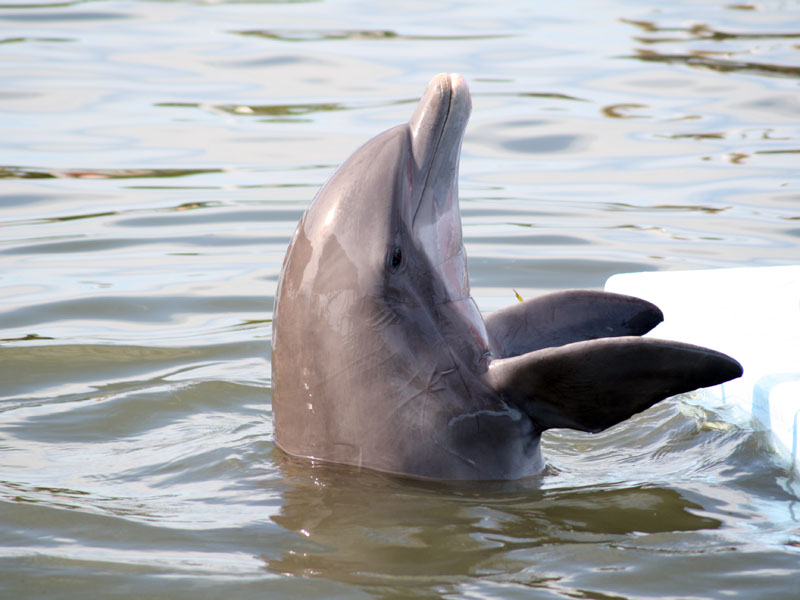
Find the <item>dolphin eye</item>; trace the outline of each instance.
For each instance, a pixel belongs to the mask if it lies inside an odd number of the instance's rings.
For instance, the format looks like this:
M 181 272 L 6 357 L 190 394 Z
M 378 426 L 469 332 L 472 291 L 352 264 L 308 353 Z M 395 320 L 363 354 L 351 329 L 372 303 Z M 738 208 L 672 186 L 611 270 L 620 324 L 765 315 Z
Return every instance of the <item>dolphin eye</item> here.
M 394 270 L 402 264 L 402 250 L 399 246 L 395 246 L 392 250 L 390 256 L 390 265 Z

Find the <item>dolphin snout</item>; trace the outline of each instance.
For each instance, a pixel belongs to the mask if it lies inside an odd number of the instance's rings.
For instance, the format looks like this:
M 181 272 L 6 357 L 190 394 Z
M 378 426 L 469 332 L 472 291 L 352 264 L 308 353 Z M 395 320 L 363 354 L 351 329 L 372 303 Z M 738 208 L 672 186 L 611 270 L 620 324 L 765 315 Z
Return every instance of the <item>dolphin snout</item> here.
M 472 103 L 468 86 L 464 78 L 459 74 L 441 73 L 431 80 L 415 112 L 409 122 L 410 129 L 414 143 L 414 155 L 417 166 L 421 171 L 425 171 L 437 149 L 443 135 L 450 138 L 446 144 L 460 143 L 470 115 Z

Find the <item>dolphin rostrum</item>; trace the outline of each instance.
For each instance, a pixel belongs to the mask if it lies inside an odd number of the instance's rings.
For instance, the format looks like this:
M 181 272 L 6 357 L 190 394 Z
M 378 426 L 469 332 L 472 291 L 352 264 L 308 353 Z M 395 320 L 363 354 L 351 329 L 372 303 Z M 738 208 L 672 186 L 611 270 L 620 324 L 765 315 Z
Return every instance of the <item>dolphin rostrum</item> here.
M 287 454 L 411 476 L 441 479 L 515 479 L 540 473 L 544 467 L 539 441 L 544 429 L 565 427 L 590 432 L 600 432 L 670 396 L 736 378 L 743 372 L 738 362 L 719 352 L 688 344 L 640 337 L 663 319 L 660 309 L 650 303 L 633 297 L 595 291 L 561 291 L 530 299 L 482 317 L 470 293 L 458 200 L 457 179 L 461 143 L 471 109 L 470 93 L 462 76 L 442 74 L 433 79 L 409 122 L 395 127 L 370 140 L 345 161 L 322 188 L 302 218 L 290 242 L 279 281 L 273 320 L 272 382 L 275 441 Z

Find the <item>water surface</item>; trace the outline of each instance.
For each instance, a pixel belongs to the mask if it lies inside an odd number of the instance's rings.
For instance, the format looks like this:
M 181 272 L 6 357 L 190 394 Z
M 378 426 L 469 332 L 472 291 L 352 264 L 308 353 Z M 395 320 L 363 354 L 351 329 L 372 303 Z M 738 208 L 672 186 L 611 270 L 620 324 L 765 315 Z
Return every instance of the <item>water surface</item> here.
M 484 312 L 553 289 L 600 286 L 617 272 L 792 264 L 800 262 L 800 3 L 626 2 L 184 2 L 100 1 L 0 3 L 0 528 L 0 596 L 12 598 L 532 598 L 796 598 L 800 566 L 800 485 L 789 467 L 773 456 L 766 436 L 684 398 L 672 399 L 601 435 L 550 431 L 543 446 L 550 468 L 540 479 L 506 484 L 454 485 L 423 483 L 289 461 L 272 446 L 269 365 L 270 319 L 279 269 L 290 235 L 316 190 L 351 151 L 381 130 L 408 119 L 428 80 L 439 71 L 462 72 L 471 86 L 474 107 L 461 164 L 462 211 L 473 293 Z

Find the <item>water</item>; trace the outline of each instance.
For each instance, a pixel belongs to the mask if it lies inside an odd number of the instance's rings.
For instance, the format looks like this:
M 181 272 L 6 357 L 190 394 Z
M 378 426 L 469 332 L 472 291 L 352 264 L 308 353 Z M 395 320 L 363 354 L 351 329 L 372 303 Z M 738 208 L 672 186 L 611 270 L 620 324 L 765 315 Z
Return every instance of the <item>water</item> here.
M 0 598 L 722 598 L 797 598 L 800 573 L 800 485 L 788 467 L 775 458 L 763 433 L 727 424 L 726 415 L 674 398 L 601 435 L 551 431 L 543 443 L 549 471 L 536 480 L 506 484 L 444 485 L 293 463 L 272 447 L 269 366 L 270 315 L 280 263 L 293 227 L 317 189 L 350 151 L 379 131 L 407 119 L 430 77 L 440 71 L 461 71 L 471 85 L 474 107 L 461 165 L 462 214 L 474 296 L 485 312 L 554 288 L 601 286 L 615 272 L 790 264 L 800 262 L 800 2 L 565 2 L 26 2 L 0 5 L 0 512 Z

